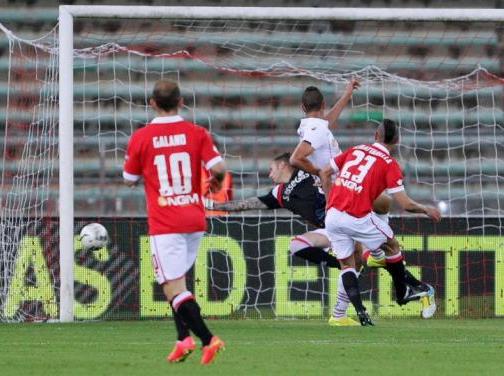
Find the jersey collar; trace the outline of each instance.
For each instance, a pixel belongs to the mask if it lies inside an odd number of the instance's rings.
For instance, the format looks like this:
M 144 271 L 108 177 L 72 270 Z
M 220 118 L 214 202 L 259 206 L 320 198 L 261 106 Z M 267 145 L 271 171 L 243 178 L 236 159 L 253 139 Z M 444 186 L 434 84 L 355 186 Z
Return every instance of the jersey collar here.
M 324 119 L 319 118 L 309 117 L 310 118 L 305 118 L 301 119 L 300 123 L 300 127 L 311 126 L 328 126 L 328 121 Z
M 150 123 L 151 124 L 163 124 L 179 122 L 183 121 L 183 118 L 179 115 L 172 115 L 174 116 L 157 117 L 153 119 Z
M 390 151 L 383 145 L 377 142 L 376 142 L 372 144 L 373 147 L 382 151 L 388 155 L 390 155 Z

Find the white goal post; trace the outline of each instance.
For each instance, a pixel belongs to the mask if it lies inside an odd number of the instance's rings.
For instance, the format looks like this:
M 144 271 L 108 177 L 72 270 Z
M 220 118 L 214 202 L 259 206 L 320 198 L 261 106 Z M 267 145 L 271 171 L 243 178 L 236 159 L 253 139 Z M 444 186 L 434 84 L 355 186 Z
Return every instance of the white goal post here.
M 74 101 L 73 69 L 74 49 L 74 19 L 81 17 L 126 19 L 133 18 L 157 19 L 161 18 L 194 19 L 210 19 L 273 20 L 278 19 L 289 20 L 345 20 L 414 21 L 457 21 L 500 22 L 504 21 L 504 9 L 437 9 L 341 8 L 276 8 L 236 7 L 161 7 L 139 6 L 65 6 L 59 6 L 59 182 L 59 233 L 61 282 L 60 297 L 60 321 L 67 322 L 74 320 L 73 306 L 74 302 L 74 276 L 73 272 L 74 260 L 74 163 L 74 140 L 73 131 L 74 117 L 73 113 Z

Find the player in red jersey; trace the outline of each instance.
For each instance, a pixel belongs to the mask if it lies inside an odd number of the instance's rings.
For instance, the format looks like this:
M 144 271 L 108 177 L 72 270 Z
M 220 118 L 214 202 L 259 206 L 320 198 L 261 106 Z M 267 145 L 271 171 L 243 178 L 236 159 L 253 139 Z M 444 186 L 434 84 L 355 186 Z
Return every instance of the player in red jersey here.
M 134 132 L 129 140 L 123 174 L 126 185 L 133 186 L 143 177 L 147 204 L 148 221 L 152 259 L 157 282 L 162 285 L 163 291 L 172 308 L 178 336 L 178 340 L 172 352 L 166 359 L 171 362 L 182 362 L 197 346 L 190 335 L 190 331 L 200 338 L 203 346 L 202 364 L 208 364 L 212 362 L 217 352 L 224 347 L 224 343 L 210 332 L 200 314 L 200 308 L 191 292 L 187 288 L 185 275 L 195 262 L 199 245 L 206 229 L 205 213 L 201 195 L 201 165 L 211 172 L 211 185 L 218 188 L 225 175 L 224 163 L 208 132 L 203 128 L 184 120 L 177 113 L 183 102 L 178 85 L 172 81 L 160 80 L 155 85 L 150 103 L 158 116 L 144 127 Z
M 361 325 L 373 325 L 362 303 L 353 255 L 355 242 L 359 242 L 372 251 L 382 247 L 386 250 L 387 269 L 393 279 L 399 301 L 406 302 L 426 295 L 426 291 L 413 291 L 405 282 L 405 269 L 399 245 L 390 226 L 372 212 L 373 203 L 380 194 L 385 191 L 406 211 L 425 214 L 437 222 L 441 217 L 439 210 L 433 207 L 421 205 L 413 200 L 405 193 L 402 173 L 398 163 L 390 154 L 399 140 L 398 129 L 392 120 L 385 120 L 378 128 L 375 136 L 376 142 L 371 145 L 361 145 L 353 147 L 331 160 L 330 164 L 321 173 L 324 190 L 330 192 L 325 223 L 332 246 L 341 265 L 343 284 L 350 300 L 356 309 Z M 331 182 L 332 172 L 339 172 L 333 184 Z

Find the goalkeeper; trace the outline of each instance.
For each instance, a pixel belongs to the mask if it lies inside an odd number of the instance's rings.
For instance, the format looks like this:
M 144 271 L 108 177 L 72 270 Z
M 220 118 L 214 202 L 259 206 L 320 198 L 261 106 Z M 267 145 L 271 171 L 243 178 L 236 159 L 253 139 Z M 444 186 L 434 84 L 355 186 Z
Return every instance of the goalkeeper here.
M 289 162 L 290 154 L 285 153 L 276 157 L 271 161 L 269 176 L 276 185 L 268 194 L 239 201 L 232 201 L 225 203 L 216 203 L 209 209 L 229 211 L 259 210 L 264 209 L 268 210 L 284 208 L 301 217 L 317 229 L 295 237 L 291 240 L 290 247 L 291 254 L 317 264 L 325 264 L 329 267 L 340 268 L 337 258 L 332 254 L 328 237 L 324 226 L 326 201 L 323 192 L 315 183 L 315 179 L 311 174 L 293 167 Z M 360 324 L 346 316 L 347 309 L 350 302 L 342 283 L 339 277 L 337 302 L 328 323 L 332 326 L 355 326 Z M 387 215 L 391 200 L 386 196 L 382 196 L 374 202 L 374 211 L 379 215 Z M 412 289 L 427 290 L 428 285 L 417 280 L 410 272 L 406 270 L 406 281 Z M 425 307 L 422 311 L 422 316 L 426 318 L 433 317 L 435 306 L 429 308 Z M 356 245 L 356 264 L 361 266 L 361 258 L 360 245 Z M 399 304 L 405 304 L 409 301 L 398 301 Z

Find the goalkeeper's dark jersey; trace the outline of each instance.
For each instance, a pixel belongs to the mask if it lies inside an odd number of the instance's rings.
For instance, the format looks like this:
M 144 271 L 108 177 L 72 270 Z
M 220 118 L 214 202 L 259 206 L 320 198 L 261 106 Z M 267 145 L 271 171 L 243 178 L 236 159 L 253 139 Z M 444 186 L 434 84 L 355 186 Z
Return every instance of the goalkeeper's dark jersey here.
M 324 194 L 318 186 L 316 186 L 315 181 L 312 175 L 300 170 L 295 170 L 292 175 L 288 183 L 276 185 L 268 194 L 257 198 L 262 202 L 270 209 L 284 208 L 302 217 L 303 219 L 320 228 L 324 228 L 325 210 L 326 203 Z

